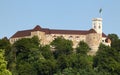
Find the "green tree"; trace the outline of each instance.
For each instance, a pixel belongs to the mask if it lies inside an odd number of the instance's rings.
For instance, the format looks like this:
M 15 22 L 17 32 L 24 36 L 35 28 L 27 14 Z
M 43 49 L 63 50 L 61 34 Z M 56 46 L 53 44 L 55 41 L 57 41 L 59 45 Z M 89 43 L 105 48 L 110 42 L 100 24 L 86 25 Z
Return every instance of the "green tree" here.
M 120 75 L 120 62 L 119 61 L 120 53 L 116 52 L 118 51 L 116 50 L 115 49 L 108 46 L 106 46 L 102 44 L 101 44 L 97 53 L 95 57 L 94 58 L 93 64 L 94 63 L 93 65 L 95 69 L 99 72 L 102 71 L 103 73 L 107 73 L 109 75 Z
M 53 52 L 51 50 L 50 45 L 46 45 L 44 46 L 40 46 L 40 49 L 38 50 L 40 50 L 42 55 L 43 55 L 45 59 L 50 59 L 54 58 Z
M 12 61 L 9 66 L 10 66 L 11 69 L 14 75 L 18 74 L 19 75 L 28 75 L 32 74 L 37 75 L 37 70 L 35 69 L 33 64 L 35 64 L 30 62 L 35 62 L 36 60 L 40 60 L 40 59 L 45 57 L 42 57 L 41 53 L 39 49 L 39 41 L 37 37 L 35 36 L 36 37 L 28 38 L 24 38 L 17 41 L 13 44 L 11 52 L 11 56 L 9 57 L 11 57 L 10 62 L 12 59 Z M 31 73 L 29 72 L 30 70 L 31 72 Z M 30 68 L 27 68 L 28 67 Z
M 88 51 L 89 53 L 90 48 L 87 43 L 83 42 L 85 41 L 80 41 L 80 43 L 79 43 L 77 48 L 76 49 L 77 54 L 78 53 L 87 55 Z
M 120 40 L 117 34 L 109 34 L 108 37 L 110 38 L 111 42 L 111 47 L 116 49 L 116 50 L 120 51 Z
M 34 65 L 24 61 L 19 61 L 21 62 L 17 64 L 17 69 L 16 67 L 18 74 L 19 75 L 38 75 L 37 72 L 37 71 L 34 66 Z
M 32 37 L 34 38 L 24 38 L 17 41 L 13 44 L 12 53 L 10 53 L 14 56 L 12 56 L 15 62 L 13 63 L 15 63 L 14 70 L 11 72 L 14 72 L 14 75 L 53 75 L 53 74 L 56 70 L 56 61 L 54 59 L 52 52 L 50 51 L 50 47 L 49 45 L 45 45 L 45 46 L 39 44 L 39 41 L 37 37 Z
M 72 47 L 73 45 L 72 41 L 64 39 L 63 37 L 58 37 L 54 39 L 51 43 L 52 46 L 55 47 L 55 56 L 57 57 L 62 54 L 63 54 L 67 55 L 72 53 L 73 49 Z
M 112 42 L 117 41 L 119 38 L 117 34 L 108 34 L 108 36 Z
M 1 48 L 0 51 L 0 75 L 12 75 L 12 73 L 8 70 L 7 69 L 7 60 L 6 62 L 4 56 L 4 52 Z
M 40 60 L 35 63 L 34 64 L 37 71 L 37 75 L 53 75 L 54 72 L 55 74 L 56 68 L 56 61 L 52 59 L 53 60 L 48 59 L 50 60 Z
M 53 75 L 80 75 L 72 68 L 65 68 L 62 72 L 58 72 L 55 74 Z
M 57 60 L 57 64 L 59 69 L 62 70 L 68 67 L 69 67 L 69 58 L 68 60 L 67 55 L 63 54 L 59 56 Z
M 113 42 L 112 41 L 111 47 L 115 49 L 119 52 L 120 52 L 120 39 L 117 40 Z
M 11 50 L 11 45 L 9 41 L 10 40 L 6 38 L 8 37 L 3 37 L 5 38 L 0 39 L 0 49 L 6 50 L 5 51 L 5 59 L 8 61 L 9 61 L 9 54 Z M 8 63 L 9 63 L 10 62 L 8 62 Z
M 6 38 L 8 37 L 3 37 L 5 38 L 0 39 L 0 49 L 9 50 L 11 46 L 10 41 L 9 43 L 9 39 Z

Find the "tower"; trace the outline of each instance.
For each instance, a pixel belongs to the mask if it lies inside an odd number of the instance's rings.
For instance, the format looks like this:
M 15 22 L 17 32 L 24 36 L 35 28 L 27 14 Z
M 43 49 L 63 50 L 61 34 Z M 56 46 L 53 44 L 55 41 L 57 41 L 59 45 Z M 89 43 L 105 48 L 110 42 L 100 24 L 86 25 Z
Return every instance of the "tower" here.
M 102 34 L 102 18 L 93 18 L 92 21 L 92 27 L 97 33 Z

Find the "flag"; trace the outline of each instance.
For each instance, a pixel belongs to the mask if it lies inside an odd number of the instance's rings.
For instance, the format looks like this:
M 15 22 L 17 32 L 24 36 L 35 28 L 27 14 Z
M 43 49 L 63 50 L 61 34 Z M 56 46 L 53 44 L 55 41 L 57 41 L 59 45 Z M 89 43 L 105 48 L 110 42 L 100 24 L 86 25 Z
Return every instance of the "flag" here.
M 100 8 L 99 13 L 103 12 L 102 11 L 102 8 Z

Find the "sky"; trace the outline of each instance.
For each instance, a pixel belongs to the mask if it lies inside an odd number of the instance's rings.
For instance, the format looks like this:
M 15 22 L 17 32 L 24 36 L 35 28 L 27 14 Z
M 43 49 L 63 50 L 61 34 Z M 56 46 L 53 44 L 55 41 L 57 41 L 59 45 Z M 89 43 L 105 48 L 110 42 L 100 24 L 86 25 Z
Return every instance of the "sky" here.
M 100 18 L 99 9 L 102 8 L 102 13 L 101 17 L 103 18 L 103 31 L 106 35 L 109 34 L 114 33 L 120 36 L 120 0 L 0 0 L 0 38 L 7 37 L 9 38 L 18 31 L 23 30 L 31 29 L 35 27 L 36 25 L 40 25 L 43 28 L 58 29 L 77 30 L 88 30 L 92 28 L 92 18 Z

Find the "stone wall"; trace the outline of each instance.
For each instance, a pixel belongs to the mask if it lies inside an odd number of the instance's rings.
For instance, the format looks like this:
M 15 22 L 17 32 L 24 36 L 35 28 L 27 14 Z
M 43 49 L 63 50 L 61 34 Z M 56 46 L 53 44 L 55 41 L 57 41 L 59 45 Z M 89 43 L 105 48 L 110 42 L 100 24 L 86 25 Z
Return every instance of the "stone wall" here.
M 97 33 L 91 33 L 87 35 L 86 38 L 86 42 L 89 46 L 91 49 L 92 50 L 88 53 L 91 55 L 93 55 L 97 52 L 100 42 L 101 44 L 102 36 L 102 35 Z

